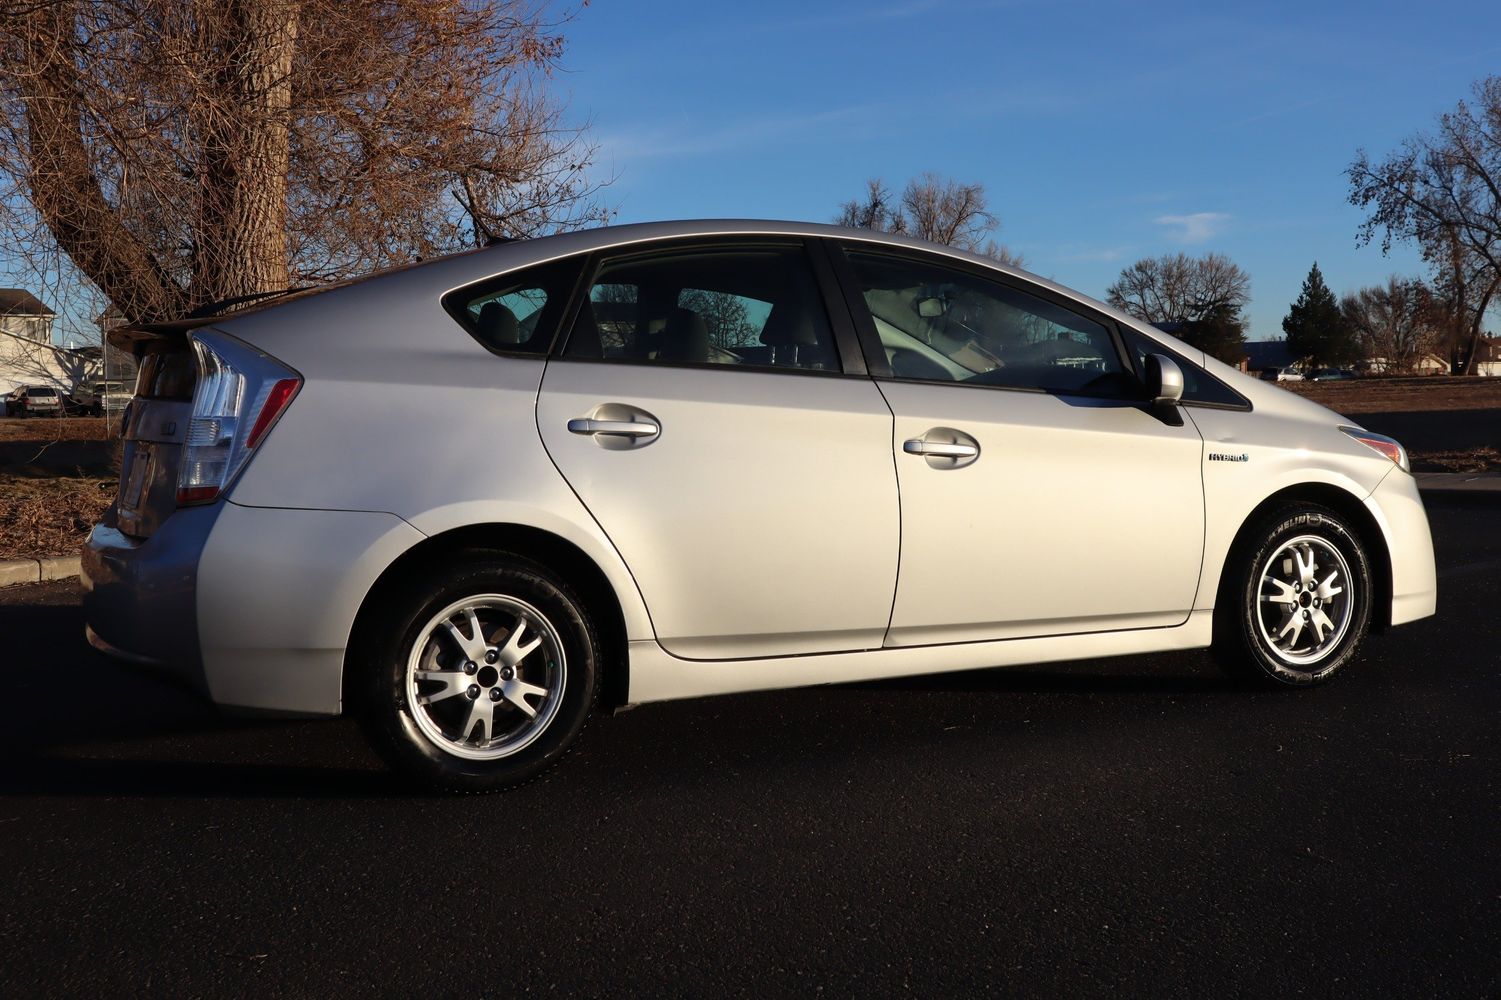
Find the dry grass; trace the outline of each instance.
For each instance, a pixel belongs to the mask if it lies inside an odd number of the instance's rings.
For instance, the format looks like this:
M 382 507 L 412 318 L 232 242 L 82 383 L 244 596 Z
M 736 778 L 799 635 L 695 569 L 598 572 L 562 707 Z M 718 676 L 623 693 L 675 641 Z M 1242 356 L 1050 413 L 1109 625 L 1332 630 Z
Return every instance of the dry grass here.
M 91 528 L 114 499 L 118 484 L 115 478 L 34 478 L 0 474 L 0 559 L 75 554 Z
M 1365 378 L 1335 382 L 1281 382 L 1279 386 L 1344 414 L 1418 412 L 1485 409 L 1501 409 L 1501 378 L 1431 376 L 1400 378 Z
M 0 441 L 30 441 L 43 442 L 67 440 L 106 440 L 118 435 L 118 421 L 97 417 L 41 418 L 24 419 L 12 417 L 0 419 Z

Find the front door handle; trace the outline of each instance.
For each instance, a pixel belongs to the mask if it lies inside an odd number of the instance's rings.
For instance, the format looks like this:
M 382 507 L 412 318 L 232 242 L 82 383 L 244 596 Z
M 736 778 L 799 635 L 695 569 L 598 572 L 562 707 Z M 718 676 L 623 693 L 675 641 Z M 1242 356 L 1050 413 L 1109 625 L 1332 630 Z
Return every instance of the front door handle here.
M 611 420 L 588 418 L 575 418 L 568 421 L 567 428 L 571 433 L 594 436 L 595 435 L 617 436 L 631 439 L 654 436 L 660 432 L 660 426 L 653 422 L 642 420 Z
M 904 440 L 903 447 L 905 453 L 922 457 L 930 468 L 944 470 L 963 468 L 977 461 L 981 451 L 979 442 L 968 433 L 949 427 L 936 427 L 928 429 L 921 437 Z
M 904 451 L 909 454 L 950 458 L 976 458 L 980 452 L 978 446 L 972 444 L 931 442 L 919 439 L 910 439 L 904 442 Z

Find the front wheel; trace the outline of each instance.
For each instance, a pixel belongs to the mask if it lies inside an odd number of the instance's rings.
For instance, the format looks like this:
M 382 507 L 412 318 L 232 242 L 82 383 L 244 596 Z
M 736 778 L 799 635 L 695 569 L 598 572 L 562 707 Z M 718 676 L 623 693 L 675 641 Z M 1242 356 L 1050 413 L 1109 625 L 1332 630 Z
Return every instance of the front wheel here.
M 1369 625 L 1372 597 L 1372 575 L 1361 539 L 1330 509 L 1306 502 L 1274 511 L 1250 530 L 1246 542 L 1233 551 L 1224 570 L 1226 581 L 1215 616 L 1214 654 L 1231 674 L 1277 686 L 1308 686 L 1326 681 L 1353 659 Z
M 370 618 L 369 633 L 359 644 L 366 684 L 359 708 L 362 724 L 375 749 L 392 765 L 430 787 L 457 792 L 495 791 L 528 781 L 556 763 L 577 739 L 594 707 L 600 653 L 595 631 L 585 606 L 548 570 L 525 559 L 500 553 L 471 552 L 445 557 L 418 574 Z

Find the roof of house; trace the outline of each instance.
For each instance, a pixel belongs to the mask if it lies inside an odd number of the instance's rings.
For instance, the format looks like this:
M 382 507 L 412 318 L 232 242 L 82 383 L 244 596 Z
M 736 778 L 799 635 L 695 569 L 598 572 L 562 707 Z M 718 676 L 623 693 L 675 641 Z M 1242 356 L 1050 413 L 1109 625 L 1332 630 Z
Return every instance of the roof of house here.
M 1263 341 L 1246 341 L 1245 351 L 1249 361 L 1248 367 L 1253 371 L 1271 368 L 1291 367 L 1298 359 L 1291 355 L 1285 340 L 1265 340 Z
M 55 316 L 54 312 L 27 290 L 11 288 L 12 289 L 0 289 L 0 315 L 45 316 Z

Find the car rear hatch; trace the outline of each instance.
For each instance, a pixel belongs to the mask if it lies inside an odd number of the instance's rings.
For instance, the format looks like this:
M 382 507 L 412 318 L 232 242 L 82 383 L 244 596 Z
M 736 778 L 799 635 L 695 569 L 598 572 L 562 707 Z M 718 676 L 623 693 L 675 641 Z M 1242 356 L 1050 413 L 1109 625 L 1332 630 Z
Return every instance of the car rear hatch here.
M 211 503 L 222 496 L 301 387 L 302 377 L 262 351 L 210 326 L 211 320 L 204 319 L 111 331 L 111 343 L 133 352 L 139 366 L 136 391 L 121 420 L 122 453 L 120 486 L 110 526 L 137 539 L 149 538 L 180 507 Z
M 182 452 L 192 413 L 197 368 L 187 329 L 153 334 L 149 331 L 133 331 L 129 343 L 139 366 L 135 396 L 126 407 L 121 424 L 122 451 L 120 488 L 114 511 L 116 530 L 137 538 L 149 537 L 177 508 L 177 492 Z

